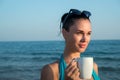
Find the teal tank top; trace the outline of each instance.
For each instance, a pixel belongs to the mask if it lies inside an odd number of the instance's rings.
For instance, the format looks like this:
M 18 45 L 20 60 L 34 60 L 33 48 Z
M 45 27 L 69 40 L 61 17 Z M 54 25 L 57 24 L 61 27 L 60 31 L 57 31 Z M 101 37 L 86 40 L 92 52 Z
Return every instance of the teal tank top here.
M 63 57 L 63 54 L 60 59 L 59 66 L 59 80 L 64 80 L 64 73 L 65 69 L 67 66 L 65 61 Z M 94 79 L 95 80 L 100 80 L 99 76 L 98 76 L 94 70 L 93 69 L 92 75 Z

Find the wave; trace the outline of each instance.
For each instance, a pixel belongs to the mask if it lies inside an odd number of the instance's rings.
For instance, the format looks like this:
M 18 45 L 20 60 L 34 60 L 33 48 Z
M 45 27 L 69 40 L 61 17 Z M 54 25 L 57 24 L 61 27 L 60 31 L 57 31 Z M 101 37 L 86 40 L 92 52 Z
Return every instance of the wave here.
M 96 60 L 100 60 L 107 61 L 120 61 L 120 57 L 95 57 Z
M 45 55 L 49 56 L 47 55 L 60 55 L 61 53 L 61 51 L 44 51 L 40 52 L 37 52 L 29 53 L 29 55 L 41 55 L 41 56 Z
M 102 71 L 119 71 L 120 69 L 120 67 L 106 67 L 103 66 L 99 67 L 99 70 Z
M 10 61 L 9 62 L 9 64 L 13 62 L 18 62 L 16 63 L 23 62 L 32 62 L 45 61 L 55 60 L 59 59 L 59 56 L 51 55 L 45 56 L 47 55 L 43 56 L 21 56 L 11 57 L 13 56 L 9 57 L 11 56 L 1 57 L 0 60 L 2 62 Z M 3 63 L 3 64 L 4 64 L 5 63 Z
M 120 54 L 120 51 L 87 51 L 84 53 L 92 55 L 114 55 L 115 54 L 116 55 L 120 55 L 119 52 Z

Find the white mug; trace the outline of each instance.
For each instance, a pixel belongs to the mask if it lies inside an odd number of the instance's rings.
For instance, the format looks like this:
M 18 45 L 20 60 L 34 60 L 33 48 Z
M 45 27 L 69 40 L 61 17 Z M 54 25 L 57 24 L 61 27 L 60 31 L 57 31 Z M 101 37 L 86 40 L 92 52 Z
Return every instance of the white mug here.
M 82 80 L 87 79 L 91 79 L 92 75 L 93 67 L 93 57 L 82 57 L 78 59 L 78 66 L 80 70 L 80 78 L 84 79 Z

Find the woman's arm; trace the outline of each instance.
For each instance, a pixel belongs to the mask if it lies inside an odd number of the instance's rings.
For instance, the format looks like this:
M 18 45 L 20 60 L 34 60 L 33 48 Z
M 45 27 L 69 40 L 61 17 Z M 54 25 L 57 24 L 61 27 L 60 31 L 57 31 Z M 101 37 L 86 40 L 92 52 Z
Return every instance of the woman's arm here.
M 94 61 L 94 69 L 97 75 L 98 75 L 98 66 Z

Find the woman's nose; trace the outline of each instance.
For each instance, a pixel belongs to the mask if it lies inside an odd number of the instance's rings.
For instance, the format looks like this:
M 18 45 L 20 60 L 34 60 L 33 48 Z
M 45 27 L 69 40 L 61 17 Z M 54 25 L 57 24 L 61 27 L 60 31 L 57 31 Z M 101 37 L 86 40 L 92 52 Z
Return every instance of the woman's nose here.
M 86 36 L 87 35 L 83 34 L 80 42 L 85 42 L 86 40 Z

